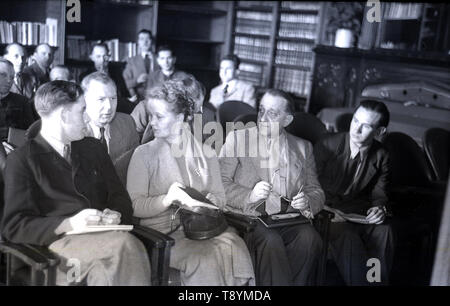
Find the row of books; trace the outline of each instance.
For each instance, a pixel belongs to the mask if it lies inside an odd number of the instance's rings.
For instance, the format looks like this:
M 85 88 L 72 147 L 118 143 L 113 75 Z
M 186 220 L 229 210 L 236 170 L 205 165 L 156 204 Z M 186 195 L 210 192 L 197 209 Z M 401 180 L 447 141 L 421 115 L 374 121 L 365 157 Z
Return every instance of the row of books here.
M 275 71 L 274 83 L 274 87 L 303 97 L 307 97 L 309 94 L 311 86 L 311 72 L 307 71 L 296 70 L 283 68 L 276 68 Z
M 248 81 L 258 86 L 262 86 L 264 81 L 264 67 L 261 65 L 257 65 L 246 63 L 240 63 L 239 68 L 239 79 Z
M 85 40 L 85 36 L 69 35 L 67 37 L 67 57 L 73 59 L 88 60 L 91 53 L 92 49 L 95 44 L 101 42 L 98 40 Z M 122 61 L 126 58 L 136 55 L 137 51 L 137 47 L 136 43 L 132 42 L 120 42 L 119 39 L 113 39 L 104 41 L 108 46 L 110 53 L 110 61 Z
M 43 43 L 47 43 L 52 46 L 57 46 L 57 19 L 47 18 L 46 23 L 32 22 L 22 22 L 16 21 L 14 22 L 0 21 L 0 43 L 5 44 L 9 44 L 15 42 L 25 45 L 37 45 Z
M 238 1 L 238 6 L 245 7 L 250 7 L 248 8 L 255 7 L 265 7 L 272 8 L 275 3 L 276 5 L 276 1 Z
M 321 5 L 320 3 L 316 2 L 293 1 L 282 1 L 281 4 L 281 8 L 285 9 L 302 10 L 319 10 Z
M 282 13 L 280 16 L 280 20 L 281 22 L 296 23 L 317 24 L 320 22 L 319 16 L 318 15 L 304 14 L 300 14 Z
M 288 23 L 280 23 L 279 32 L 279 36 L 284 37 L 297 38 L 316 39 L 317 33 L 317 25 L 315 24 L 308 24 Z
M 235 36 L 234 43 L 235 44 L 234 51 L 238 56 L 247 59 L 261 61 L 269 61 L 270 41 L 267 39 L 262 39 L 249 37 L 239 36 Z
M 236 20 L 235 31 L 238 33 L 256 34 L 263 35 L 270 35 L 271 29 L 271 23 L 264 21 L 257 20 L 239 19 L 239 18 Z
M 236 13 L 236 17 L 238 18 L 247 19 L 264 21 L 271 22 L 272 18 L 272 13 L 259 12 L 239 11 L 239 9 Z
M 285 50 L 277 50 L 275 58 L 275 63 L 278 64 L 283 64 L 292 65 L 311 68 L 312 67 L 313 59 L 313 54 L 311 53 L 302 53 Z
M 152 3 L 152 1 L 148 0 L 111 0 L 112 2 L 119 3 L 137 4 L 144 5 L 151 5 Z
M 420 18 L 422 9 L 422 4 L 420 3 L 397 3 L 394 2 L 390 3 L 386 3 L 386 9 L 384 14 L 384 18 L 404 19 L 415 18 Z

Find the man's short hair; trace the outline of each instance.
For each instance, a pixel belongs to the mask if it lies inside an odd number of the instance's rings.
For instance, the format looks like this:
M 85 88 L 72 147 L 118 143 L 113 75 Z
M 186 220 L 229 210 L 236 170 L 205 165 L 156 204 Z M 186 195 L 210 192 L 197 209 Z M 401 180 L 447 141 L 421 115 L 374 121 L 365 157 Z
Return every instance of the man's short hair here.
M 170 51 L 172 56 L 175 56 L 173 48 L 168 45 L 162 45 L 157 48 L 156 55 L 159 55 L 159 52 L 164 51 Z
M 223 57 L 222 56 L 221 62 L 225 60 L 232 61 L 236 70 L 238 69 L 240 64 L 240 60 L 239 57 L 233 54 L 229 54 Z
M 114 81 L 108 75 L 103 72 L 96 71 L 84 77 L 81 83 L 81 86 L 84 92 L 88 92 L 89 83 L 90 85 L 91 81 L 95 80 L 105 85 L 112 84 L 117 91 L 117 87 Z
M 68 76 L 70 80 L 71 78 L 71 73 L 70 69 L 66 66 L 61 64 L 60 64 L 53 66 L 53 67 L 50 71 L 50 75 L 51 73 L 51 72 L 57 69 L 63 69 L 67 71 L 68 72 Z
M 379 119 L 377 128 L 380 127 L 387 127 L 389 123 L 390 118 L 390 114 L 389 111 L 384 103 L 379 101 L 373 100 L 364 100 L 360 102 L 360 104 L 357 109 L 360 107 L 364 107 L 366 109 L 377 113 L 380 114 L 380 119 Z
M 47 43 L 40 43 L 39 46 L 38 44 L 34 50 L 34 53 L 36 53 L 39 47 L 45 45 L 49 47 L 51 51 L 52 50 L 53 51 L 52 47 Z
M 100 43 L 95 43 L 92 48 L 91 51 L 91 55 L 92 53 L 96 46 L 97 47 L 101 47 L 105 48 L 107 54 L 109 54 L 109 48 L 107 44 L 103 42 L 98 42 Z
M 150 34 L 149 35 L 150 37 L 153 41 L 153 36 L 151 31 L 147 29 L 141 29 L 138 33 L 137 37 L 138 36 L 142 33 Z
M 271 96 L 283 99 L 285 102 L 286 100 L 286 107 L 285 111 L 290 114 L 293 115 L 294 115 L 295 111 L 295 107 L 294 102 L 291 96 L 291 95 L 284 91 L 277 89 L 268 89 L 263 96 L 267 95 L 271 95 Z
M 12 43 L 8 44 L 5 48 L 3 56 L 4 55 L 5 55 L 9 53 L 9 49 L 14 45 L 16 45 L 20 47 L 21 47 L 25 54 L 26 56 L 26 49 L 19 43 L 13 42 L 15 43 Z
M 2 57 L 0 57 L 0 63 L 4 63 L 8 65 L 9 66 L 14 70 L 14 65 L 8 60 Z
M 83 95 L 83 91 L 81 87 L 75 83 L 66 81 L 57 80 L 45 83 L 39 87 L 35 95 L 34 100 L 35 108 L 38 114 L 42 117 L 44 117 L 50 114 L 59 107 L 76 103 L 80 96 Z

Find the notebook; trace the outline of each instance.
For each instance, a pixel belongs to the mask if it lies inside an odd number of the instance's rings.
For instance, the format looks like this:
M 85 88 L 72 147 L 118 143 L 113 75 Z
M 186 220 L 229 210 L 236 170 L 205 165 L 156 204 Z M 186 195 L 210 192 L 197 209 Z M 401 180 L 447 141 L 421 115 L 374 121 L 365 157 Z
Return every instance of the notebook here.
M 66 233 L 66 235 L 72 235 L 90 233 L 98 232 L 111 231 L 130 231 L 133 229 L 133 225 L 89 225 L 87 226 L 81 230 L 73 230 Z
M 263 216 L 258 217 L 258 219 L 262 224 L 268 228 L 273 228 L 285 226 L 289 226 L 299 224 L 309 223 L 311 221 L 302 215 L 303 214 L 297 213 L 285 213 L 283 214 L 278 214 Z

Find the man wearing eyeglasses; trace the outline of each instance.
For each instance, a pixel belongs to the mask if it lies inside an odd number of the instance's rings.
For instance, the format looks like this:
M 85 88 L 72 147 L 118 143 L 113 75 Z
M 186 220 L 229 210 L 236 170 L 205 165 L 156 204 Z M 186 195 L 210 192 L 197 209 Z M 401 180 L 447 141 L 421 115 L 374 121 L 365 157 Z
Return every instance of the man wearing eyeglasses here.
M 287 133 L 284 129 L 292 122 L 294 109 L 292 99 L 284 92 L 272 89 L 265 93 L 260 103 L 257 126 L 229 133 L 221 150 L 219 159 L 221 168 L 222 180 L 226 192 L 228 210 L 250 216 L 272 215 L 289 212 L 298 212 L 310 220 L 322 209 L 325 197 L 317 179 L 312 145 L 307 141 Z M 265 227 L 262 223 L 258 223 L 254 231 L 245 235 L 245 240 L 253 257 L 257 285 L 309 285 L 313 283 L 317 260 L 322 249 L 322 240 L 312 225 L 307 223 L 271 228 Z
M 380 263 L 380 284 L 387 284 L 393 256 L 394 243 L 393 233 L 390 225 L 385 220 L 387 212 L 388 195 L 389 159 L 388 153 L 380 142 L 376 141 L 375 137 L 384 135 L 389 122 L 389 112 L 386 106 L 381 102 L 370 100 L 364 100 L 354 113 L 349 132 L 337 134 L 323 139 L 315 145 L 314 152 L 320 183 L 326 195 L 326 202 L 325 209 L 335 212 L 335 216 L 330 227 L 330 238 L 331 252 L 343 278 L 347 285 L 369 285 L 367 277 L 368 269 L 367 265 L 370 258 L 377 258 Z M 359 220 L 349 220 L 349 213 L 361 215 Z

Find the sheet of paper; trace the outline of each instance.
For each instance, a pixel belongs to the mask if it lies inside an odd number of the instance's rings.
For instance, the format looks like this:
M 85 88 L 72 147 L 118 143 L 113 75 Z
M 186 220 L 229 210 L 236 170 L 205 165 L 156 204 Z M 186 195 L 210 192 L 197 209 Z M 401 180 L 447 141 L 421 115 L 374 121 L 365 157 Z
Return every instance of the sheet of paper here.
M 130 231 L 133 229 L 133 225 L 90 225 L 92 226 L 88 226 L 81 230 L 73 230 L 69 232 L 66 233 L 66 235 L 70 235 L 81 234 L 97 232 L 110 231 Z

